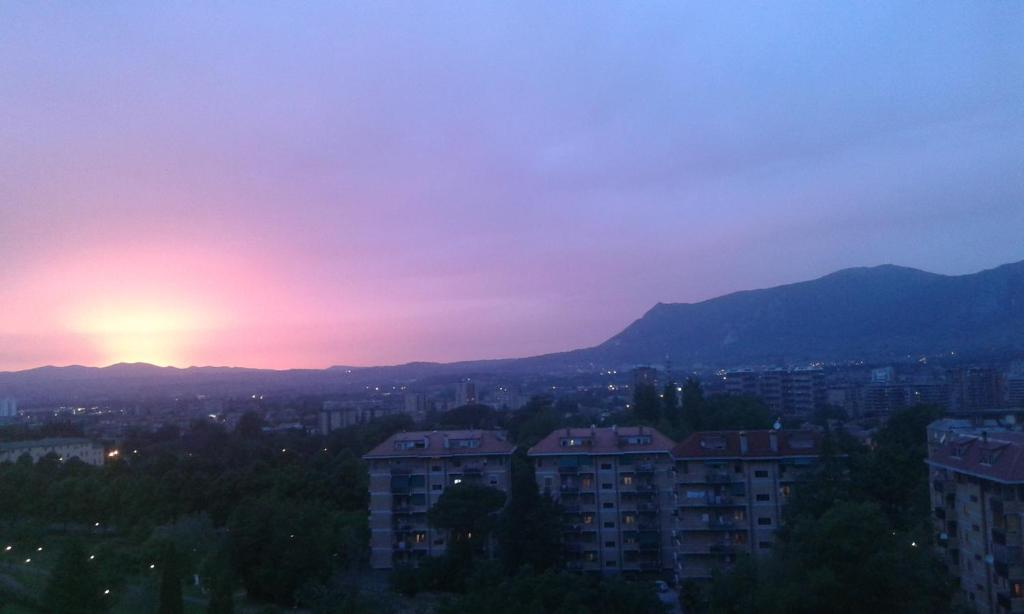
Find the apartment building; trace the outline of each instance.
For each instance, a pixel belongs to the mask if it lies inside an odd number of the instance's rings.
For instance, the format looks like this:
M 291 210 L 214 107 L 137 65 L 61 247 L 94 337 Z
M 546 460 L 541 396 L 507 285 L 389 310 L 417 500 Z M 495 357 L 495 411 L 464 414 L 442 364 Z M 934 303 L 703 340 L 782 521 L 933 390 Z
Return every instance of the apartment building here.
M 782 519 L 782 511 L 795 483 L 805 477 L 808 470 L 815 465 L 821 452 L 821 434 L 811 431 L 747 431 L 696 432 L 675 446 L 672 452 L 676 470 L 676 509 L 673 571 L 677 581 L 709 579 L 713 569 L 731 564 L 739 552 L 759 554 L 768 552 L 774 545 L 775 533 Z
M 363 456 L 369 467 L 371 549 L 371 566 L 376 569 L 389 569 L 401 564 L 414 564 L 424 557 L 441 555 L 447 550 L 448 532 L 428 526 L 427 513 L 447 487 L 465 482 L 489 486 L 508 492 L 511 456 L 515 448 L 501 431 L 471 430 L 448 431 L 408 432 L 394 435 Z
M 824 384 L 824 375 L 822 369 L 799 368 L 795 369 L 777 369 L 761 370 L 741 369 L 728 372 L 723 379 L 725 394 L 757 397 L 774 413 L 793 415 L 809 415 L 826 403 L 826 390 Z
M 1024 433 L 984 427 L 966 429 L 963 424 L 944 420 L 929 426 L 929 464 L 934 523 L 938 547 L 951 574 L 955 577 L 966 600 L 982 613 L 1024 612 L 1024 563 L 1021 518 L 1024 513 Z
M 565 515 L 564 539 L 568 569 L 596 573 L 661 574 L 671 571 L 673 562 L 672 519 L 673 501 L 673 462 L 670 454 L 674 442 L 656 430 L 642 427 L 570 428 L 556 430 L 529 450 L 540 490 L 560 502 Z

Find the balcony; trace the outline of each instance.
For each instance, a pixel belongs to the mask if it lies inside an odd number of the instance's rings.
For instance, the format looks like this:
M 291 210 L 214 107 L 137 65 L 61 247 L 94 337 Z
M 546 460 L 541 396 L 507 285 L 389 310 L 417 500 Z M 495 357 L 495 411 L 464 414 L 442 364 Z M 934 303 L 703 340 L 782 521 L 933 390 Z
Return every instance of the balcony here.
M 729 543 L 724 543 L 720 544 L 712 544 L 709 548 L 709 553 L 713 554 L 726 555 L 735 554 L 737 549 L 735 544 Z
M 580 491 L 580 488 L 578 484 L 563 484 L 560 488 L 560 493 L 564 495 L 578 495 Z
M 636 474 L 653 474 L 655 470 L 655 467 L 653 463 L 640 463 L 636 465 Z
M 560 474 L 579 474 L 579 465 L 566 465 L 564 466 L 559 466 L 558 470 Z
M 707 528 L 714 530 L 726 530 L 735 528 L 737 522 L 731 518 L 721 517 L 719 518 L 712 518 L 708 520 L 706 524 Z
M 731 473 L 719 471 L 710 471 L 705 474 L 706 483 L 728 483 L 734 479 Z
M 733 496 L 727 495 L 719 495 L 709 494 L 706 498 L 707 505 L 712 506 L 730 506 L 735 505 L 735 500 Z

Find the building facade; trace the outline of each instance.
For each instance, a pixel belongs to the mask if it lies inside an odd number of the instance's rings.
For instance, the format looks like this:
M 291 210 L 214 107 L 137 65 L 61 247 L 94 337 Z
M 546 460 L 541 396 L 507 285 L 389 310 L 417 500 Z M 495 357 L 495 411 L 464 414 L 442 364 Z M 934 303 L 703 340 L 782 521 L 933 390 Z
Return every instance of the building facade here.
M 371 566 L 376 569 L 388 569 L 407 564 L 414 565 L 424 557 L 441 555 L 446 551 L 449 537 L 446 531 L 430 527 L 427 521 L 427 512 L 437 501 L 446 488 L 461 483 L 476 483 L 509 492 L 511 456 L 515 449 L 502 431 L 455 430 L 400 433 L 392 436 L 364 456 L 369 468 L 371 551 Z
M 950 421 L 941 421 L 929 428 L 929 453 L 930 489 L 938 547 L 950 572 L 957 580 L 965 599 L 981 613 L 1024 612 L 1024 542 L 1020 522 L 1024 514 L 1024 432 L 982 428 L 942 428 L 957 426 Z
M 549 435 L 527 452 L 534 464 L 539 489 L 559 502 L 565 515 L 563 542 L 565 546 L 567 567 L 572 570 L 609 573 L 648 573 L 662 575 L 671 569 L 673 562 L 673 462 L 670 454 L 674 442 L 651 427 L 562 428 Z
M 676 501 L 673 573 L 678 581 L 710 579 L 713 568 L 731 565 L 738 553 L 764 554 L 774 547 L 775 533 L 782 519 L 782 511 L 795 483 L 806 477 L 807 471 L 815 465 L 821 452 L 821 436 L 814 431 L 724 431 L 695 433 L 673 448 L 676 471 Z
M 827 400 L 824 374 L 821 369 L 780 369 L 758 370 L 744 369 L 727 372 L 723 380 L 725 394 L 757 397 L 775 414 L 807 416 L 824 406 Z
M 21 456 L 26 455 L 31 458 L 32 462 L 37 462 L 42 458 L 50 454 L 56 455 L 61 461 L 77 459 L 84 463 L 97 466 L 102 465 L 106 457 L 105 448 L 102 444 L 86 439 L 76 438 L 50 438 L 46 439 L 6 442 L 0 443 L 0 462 L 17 462 Z

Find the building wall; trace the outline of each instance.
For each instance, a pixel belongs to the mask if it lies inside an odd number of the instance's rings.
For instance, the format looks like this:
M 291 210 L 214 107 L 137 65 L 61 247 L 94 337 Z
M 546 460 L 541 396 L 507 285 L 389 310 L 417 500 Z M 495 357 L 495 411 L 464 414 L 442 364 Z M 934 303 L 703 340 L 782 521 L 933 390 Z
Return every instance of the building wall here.
M 371 566 L 376 569 L 389 569 L 402 564 L 415 564 L 418 560 L 428 556 L 439 556 L 447 550 L 448 532 L 431 528 L 427 522 L 427 512 L 437 501 L 447 487 L 463 481 L 474 482 L 493 487 L 507 493 L 509 489 L 510 455 L 460 455 L 455 457 L 378 459 L 369 461 L 370 471 L 370 500 Z
M 774 547 L 776 531 L 782 521 L 782 511 L 794 484 L 804 476 L 812 464 L 792 459 L 773 459 L 707 460 L 699 459 L 677 459 L 676 464 L 677 483 L 676 546 L 675 573 L 679 580 L 710 578 L 712 569 L 733 563 L 738 553 L 765 554 Z
M 609 573 L 630 572 L 661 572 L 672 567 L 672 550 L 673 466 L 669 453 L 645 453 L 544 455 L 534 457 L 536 479 L 541 492 L 549 494 L 562 505 L 566 516 L 564 540 L 566 545 L 567 567 L 573 570 Z
M 26 454 L 35 462 L 52 453 L 64 460 L 75 458 L 87 464 L 98 466 L 104 464 L 105 450 L 103 446 L 97 443 L 89 442 L 57 443 L 41 443 L 37 445 L 31 445 L 31 442 L 17 442 L 0 446 L 0 462 L 17 462 L 20 457 Z

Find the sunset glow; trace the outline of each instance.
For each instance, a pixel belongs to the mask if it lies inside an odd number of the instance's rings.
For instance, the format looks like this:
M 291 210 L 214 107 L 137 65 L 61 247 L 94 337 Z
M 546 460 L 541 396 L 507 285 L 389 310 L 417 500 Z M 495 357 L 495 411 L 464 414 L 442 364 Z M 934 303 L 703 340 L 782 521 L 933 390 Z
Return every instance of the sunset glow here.
M 970 20 L 958 6 L 767 5 L 603 5 L 433 4 L 414 10 L 403 4 L 270 4 L 254 7 L 132 3 L 106 6 L 4 3 L 0 13 L 0 326 L 0 371 L 55 364 L 143 361 L 182 366 L 211 364 L 285 368 L 514 357 L 600 344 L 659 302 L 694 302 L 730 292 L 812 278 L 845 267 L 892 262 L 946 274 L 966 273 L 1021 259 L 1024 183 L 1019 180 L 1024 107 L 1022 4 L 994 3 L 973 7 Z

